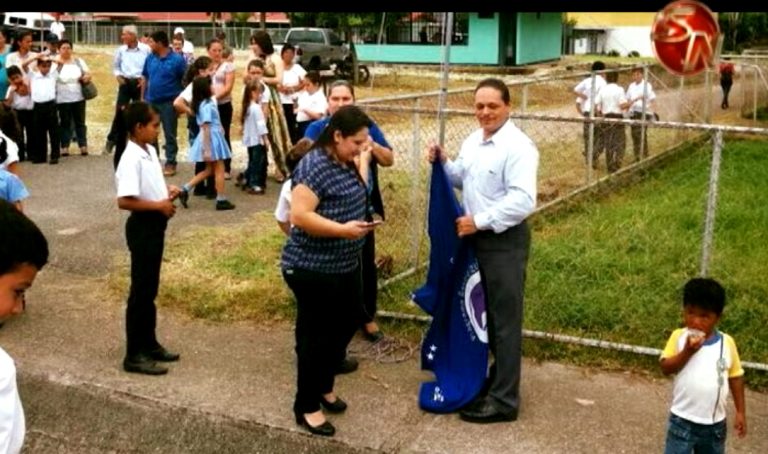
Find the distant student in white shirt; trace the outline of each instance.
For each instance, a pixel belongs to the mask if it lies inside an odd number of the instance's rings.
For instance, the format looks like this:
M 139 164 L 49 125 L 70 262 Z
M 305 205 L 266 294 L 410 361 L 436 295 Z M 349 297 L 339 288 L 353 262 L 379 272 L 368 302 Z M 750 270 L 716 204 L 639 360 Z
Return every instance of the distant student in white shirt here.
M 241 186 L 250 194 L 264 194 L 266 186 L 267 170 L 267 155 L 268 131 L 260 100 L 264 85 L 258 80 L 250 79 L 244 88 L 241 115 L 241 123 L 243 130 L 243 145 L 247 148 L 248 156 L 247 168 L 240 182 Z
M 53 62 L 45 55 L 41 54 L 36 57 L 37 68 L 29 71 L 29 76 L 32 102 L 34 102 L 33 113 L 33 127 L 31 144 L 29 153 L 32 163 L 45 163 L 48 158 L 48 139 L 51 143 L 50 164 L 58 164 L 60 153 L 59 124 L 56 103 L 56 88 L 58 76 L 58 71 L 51 67 Z M 26 62 L 23 69 L 27 69 Z
M 38 272 L 47 264 L 49 253 L 47 240 L 37 226 L 10 203 L 0 200 L 0 262 L 0 323 L 23 312 L 25 304 L 25 291 L 32 286 Z M 0 453 L 16 454 L 20 452 L 24 443 L 25 431 L 25 418 L 21 400 L 18 392 L 16 376 L 16 367 L 13 359 L 0 347 Z
M 307 138 L 302 138 L 291 148 L 286 156 L 286 165 L 289 172 L 289 176 L 283 184 L 278 199 L 274 215 L 281 230 L 286 236 L 290 236 L 290 226 L 291 194 L 292 186 L 290 176 L 300 161 L 307 153 L 313 149 L 314 141 Z
M 606 75 L 607 86 L 606 84 L 595 97 L 595 106 L 600 115 L 606 118 L 623 119 L 624 117 L 623 112 L 628 105 L 625 94 L 624 89 L 617 84 L 618 78 L 618 72 L 611 72 Z M 608 171 L 612 173 L 618 170 L 621 166 L 626 144 L 626 132 L 624 124 L 599 124 L 600 128 L 605 147 L 606 155 L 606 162 Z
M 594 93 L 592 93 L 593 80 L 592 76 L 587 77 L 576 85 L 573 92 L 577 95 L 576 104 L 576 108 L 579 113 L 586 118 L 590 116 L 593 100 L 599 91 L 606 85 L 606 81 L 602 75 L 598 74 L 594 76 Z M 594 168 L 604 147 L 600 128 L 593 128 L 593 157 L 592 162 Z M 586 160 L 588 151 L 590 123 L 586 122 L 583 125 L 583 131 L 584 149 L 583 154 Z M 591 71 L 601 71 L 605 69 L 605 64 L 601 61 L 595 61 L 591 67 Z
M 177 361 L 181 355 L 166 350 L 158 341 L 155 332 L 156 312 L 155 300 L 158 291 L 164 244 L 165 233 L 168 221 L 175 213 L 174 201 L 181 191 L 178 187 L 166 184 L 157 152 L 152 144 L 157 140 L 160 124 L 159 114 L 146 102 L 133 102 L 124 108 L 125 129 L 119 132 L 130 135 L 124 150 L 116 151 L 120 156 L 115 175 L 118 207 L 131 213 L 126 222 L 126 238 L 131 257 L 131 282 L 126 311 L 126 323 L 127 345 L 123 366 L 124 371 L 150 375 L 160 375 L 168 372 L 167 368 L 156 363 Z
M 296 119 L 297 123 L 298 137 L 304 137 L 305 132 L 309 124 L 313 121 L 321 118 L 327 114 L 328 106 L 327 98 L 321 89 L 321 78 L 318 72 L 313 70 L 308 72 L 305 77 L 305 82 L 304 89 L 298 94 Z
M 33 126 L 33 110 L 34 104 L 31 97 L 31 92 L 29 84 L 25 78 L 20 67 L 16 66 L 8 67 L 7 72 L 10 84 L 5 99 L 5 103 L 12 108 L 15 113 L 20 127 L 18 144 L 19 150 L 19 160 L 24 161 L 30 158 L 28 154 L 31 147 Z
M 60 14 L 55 12 L 54 19 L 50 26 L 50 32 L 56 35 L 59 41 L 60 40 L 64 39 L 64 35 L 66 28 L 64 24 L 60 20 Z
M 630 104 L 629 113 L 631 119 L 639 120 L 643 118 L 643 112 L 644 110 L 646 120 L 653 120 L 655 117 L 653 113 L 653 102 L 656 98 L 656 95 L 651 84 L 643 79 L 643 68 L 635 68 L 632 72 L 632 78 L 633 82 L 627 87 L 627 97 Z M 647 157 L 649 152 L 648 151 L 647 127 L 645 128 L 641 125 L 633 125 L 630 127 L 635 160 L 638 161 Z M 643 144 L 641 153 L 641 141 Z

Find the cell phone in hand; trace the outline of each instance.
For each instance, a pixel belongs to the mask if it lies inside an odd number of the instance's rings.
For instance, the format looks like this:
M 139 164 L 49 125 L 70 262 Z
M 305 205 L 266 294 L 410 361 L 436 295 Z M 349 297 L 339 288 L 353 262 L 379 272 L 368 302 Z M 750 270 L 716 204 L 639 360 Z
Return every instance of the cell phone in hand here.
M 383 220 L 373 220 L 373 221 L 366 223 L 370 226 L 377 226 L 383 223 Z

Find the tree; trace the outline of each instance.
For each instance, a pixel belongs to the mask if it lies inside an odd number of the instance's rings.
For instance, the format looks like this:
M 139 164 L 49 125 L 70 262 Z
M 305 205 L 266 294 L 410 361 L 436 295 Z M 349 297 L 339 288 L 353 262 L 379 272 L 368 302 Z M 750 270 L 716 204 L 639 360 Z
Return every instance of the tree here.
M 212 22 L 213 31 L 213 35 L 215 36 L 216 30 L 216 22 L 222 18 L 223 13 L 221 12 L 206 12 L 206 15 L 210 17 Z
M 250 12 L 230 12 L 233 22 L 241 27 L 240 33 L 235 36 L 236 43 L 235 43 L 237 47 L 244 47 L 245 39 L 245 30 L 247 26 L 247 22 L 254 13 Z

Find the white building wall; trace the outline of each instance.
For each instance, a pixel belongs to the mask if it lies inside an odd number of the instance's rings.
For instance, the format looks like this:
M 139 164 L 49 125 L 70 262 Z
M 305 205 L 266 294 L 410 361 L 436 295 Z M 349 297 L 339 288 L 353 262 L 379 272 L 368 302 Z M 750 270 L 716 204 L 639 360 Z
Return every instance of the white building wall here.
M 653 53 L 651 45 L 651 26 L 626 26 L 611 28 L 606 30 L 606 38 L 605 51 L 608 52 L 614 50 L 618 51 L 621 56 L 625 56 L 632 51 L 637 51 L 642 57 L 652 57 Z

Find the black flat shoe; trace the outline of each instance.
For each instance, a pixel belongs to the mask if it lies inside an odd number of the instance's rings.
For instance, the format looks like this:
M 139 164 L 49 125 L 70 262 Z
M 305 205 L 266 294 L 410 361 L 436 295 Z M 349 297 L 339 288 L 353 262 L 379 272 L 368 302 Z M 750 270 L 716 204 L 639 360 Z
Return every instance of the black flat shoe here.
M 327 436 L 333 436 L 335 433 L 335 427 L 327 420 L 322 424 L 317 427 L 310 425 L 303 414 L 296 414 L 296 420 L 297 424 L 307 429 L 311 433 L 316 435 Z
M 148 352 L 147 355 L 153 360 L 163 362 L 174 362 L 180 360 L 180 354 L 171 352 L 167 350 L 162 346 L 154 350 Z
M 498 410 L 486 399 L 481 403 L 479 403 L 461 411 L 460 416 L 461 419 L 468 422 L 479 423 L 511 422 L 517 420 L 517 410 L 507 413 L 502 412 Z
M 148 356 L 144 355 L 137 355 L 123 360 L 123 368 L 126 372 L 137 373 L 148 375 L 162 375 L 167 373 L 168 369 L 162 366 L 157 365 L 155 361 Z
M 353 372 L 357 370 L 359 366 L 359 362 L 354 358 L 350 357 L 346 357 L 341 363 L 337 369 L 335 374 L 347 374 Z
M 326 409 L 329 413 L 333 413 L 335 414 L 344 412 L 348 406 L 341 398 L 337 397 L 334 402 L 327 401 L 322 395 L 320 401 L 321 406 Z

